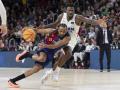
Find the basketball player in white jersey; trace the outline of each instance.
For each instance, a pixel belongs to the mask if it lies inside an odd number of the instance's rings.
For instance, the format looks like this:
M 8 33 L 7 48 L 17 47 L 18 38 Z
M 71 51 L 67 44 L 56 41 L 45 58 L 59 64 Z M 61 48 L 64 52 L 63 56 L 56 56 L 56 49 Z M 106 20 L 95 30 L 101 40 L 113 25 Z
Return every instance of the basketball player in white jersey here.
M 0 30 L 0 48 L 4 47 L 3 41 L 2 40 L 7 33 L 7 29 L 6 25 L 7 21 L 6 10 L 1 0 L 0 1 L 0 15 L 1 19 Z
M 43 26 L 43 28 L 54 28 L 61 23 L 66 24 L 71 37 L 71 39 L 69 45 L 72 49 L 74 48 L 77 42 L 77 36 L 78 30 L 75 29 L 76 24 L 77 25 L 79 26 L 81 22 L 85 22 L 89 24 L 95 25 L 99 25 L 98 24 L 95 20 L 91 20 L 81 15 L 79 15 L 75 14 L 75 12 L 74 8 L 72 4 L 69 4 L 66 8 L 66 12 L 59 15 L 56 21 L 55 22 L 48 25 Z M 42 83 L 45 79 L 46 81 L 46 79 L 50 73 L 54 70 L 54 74 L 53 73 L 54 77 L 54 80 L 58 80 L 60 68 L 61 67 L 65 64 L 66 61 L 70 59 L 70 56 L 72 56 L 72 52 L 69 48 L 65 50 L 63 50 L 64 52 L 64 54 L 60 55 L 58 58 L 57 62 L 54 64 L 53 69 L 53 70 L 51 70 L 47 71 L 43 77 L 42 78 Z
M 69 32 L 71 35 L 71 37 L 75 39 L 74 37 L 77 37 L 77 34 L 75 34 L 79 32 L 77 31 L 79 30 L 75 29 L 75 27 L 80 25 L 81 22 L 85 22 L 90 24 L 97 25 L 97 22 L 93 20 L 87 19 L 89 18 L 84 17 L 81 15 L 79 15 L 75 14 L 75 12 L 74 8 L 72 4 L 69 4 L 66 9 L 66 12 L 59 15 L 56 21 L 55 22 L 48 25 L 45 25 L 44 28 L 52 28 L 50 27 L 54 28 L 61 23 L 63 23 L 67 25 Z M 77 43 L 72 40 L 70 40 L 74 42 L 72 43 L 70 41 L 70 46 L 73 47 L 73 45 L 72 44 Z

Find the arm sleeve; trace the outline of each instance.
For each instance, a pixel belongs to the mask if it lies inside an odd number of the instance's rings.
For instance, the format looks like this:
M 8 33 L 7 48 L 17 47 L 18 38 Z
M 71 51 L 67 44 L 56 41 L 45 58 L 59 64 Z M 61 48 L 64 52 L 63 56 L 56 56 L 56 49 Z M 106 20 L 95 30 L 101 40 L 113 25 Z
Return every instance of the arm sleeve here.
M 2 25 L 6 25 L 7 19 L 6 10 L 1 0 L 0 1 L 0 14 Z

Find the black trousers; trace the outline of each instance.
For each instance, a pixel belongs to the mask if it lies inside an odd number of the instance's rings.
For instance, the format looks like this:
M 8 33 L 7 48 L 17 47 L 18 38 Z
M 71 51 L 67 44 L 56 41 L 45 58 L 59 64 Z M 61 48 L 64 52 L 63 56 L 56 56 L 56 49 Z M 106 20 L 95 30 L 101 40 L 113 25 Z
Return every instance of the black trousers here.
M 90 52 L 85 52 L 84 58 L 83 63 L 84 61 L 84 68 L 87 69 L 90 67 Z
M 120 49 L 120 40 L 118 43 L 118 49 Z
M 110 44 L 102 44 L 100 47 L 99 53 L 99 57 L 100 69 L 103 69 L 103 63 L 104 51 L 106 53 L 107 59 L 107 69 L 110 69 L 111 57 L 111 49 Z

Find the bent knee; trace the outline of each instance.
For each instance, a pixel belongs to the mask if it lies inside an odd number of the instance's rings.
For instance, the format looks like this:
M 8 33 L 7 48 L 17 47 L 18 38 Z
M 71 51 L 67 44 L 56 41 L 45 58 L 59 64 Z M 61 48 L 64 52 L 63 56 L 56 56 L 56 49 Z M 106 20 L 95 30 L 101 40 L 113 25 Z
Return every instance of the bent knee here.
M 46 56 L 39 56 L 38 59 L 39 62 L 45 62 L 46 58 Z
M 46 55 L 36 55 L 38 54 L 34 55 L 33 54 L 32 59 L 34 59 L 36 61 L 42 62 L 46 62 L 45 61 L 47 57 Z

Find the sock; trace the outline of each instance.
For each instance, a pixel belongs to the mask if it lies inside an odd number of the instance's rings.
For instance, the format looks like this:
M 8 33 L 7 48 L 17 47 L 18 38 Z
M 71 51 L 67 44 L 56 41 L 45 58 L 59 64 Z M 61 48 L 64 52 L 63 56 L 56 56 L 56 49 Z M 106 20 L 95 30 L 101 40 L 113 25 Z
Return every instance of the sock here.
M 46 74 L 50 74 L 53 73 L 53 69 L 49 69 L 51 70 L 46 71 Z
M 22 74 L 12 79 L 10 79 L 14 82 L 18 81 L 25 78 L 25 74 Z
M 21 60 L 25 58 L 29 58 L 27 57 L 32 58 L 32 55 L 34 55 L 29 52 L 27 52 L 27 53 L 20 57 L 20 61 Z

